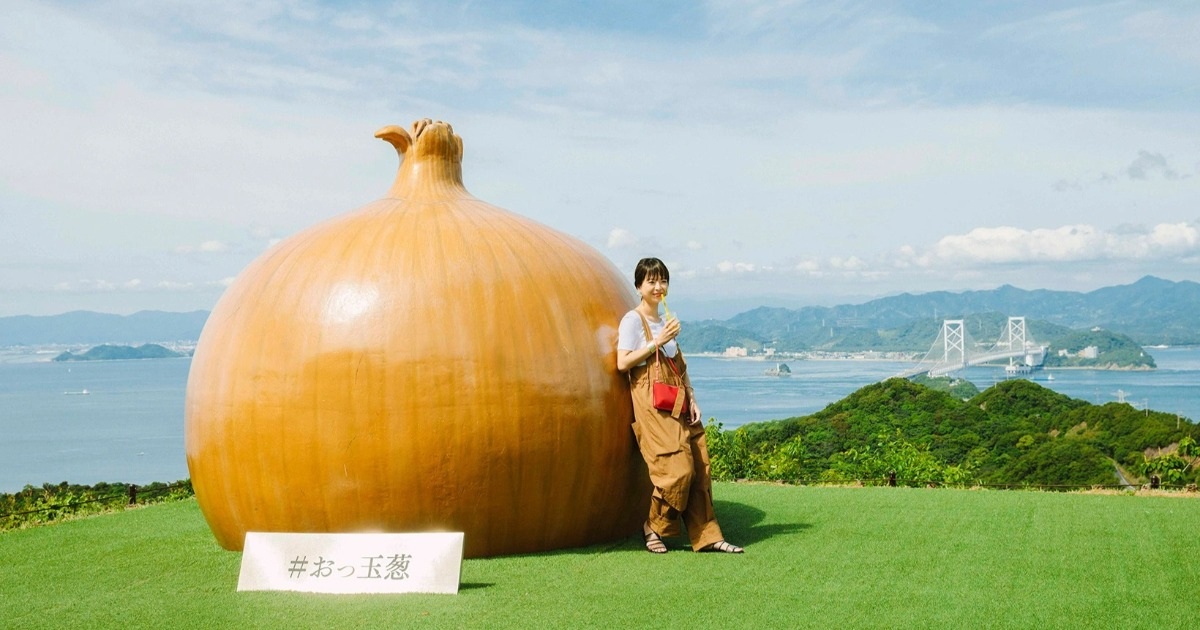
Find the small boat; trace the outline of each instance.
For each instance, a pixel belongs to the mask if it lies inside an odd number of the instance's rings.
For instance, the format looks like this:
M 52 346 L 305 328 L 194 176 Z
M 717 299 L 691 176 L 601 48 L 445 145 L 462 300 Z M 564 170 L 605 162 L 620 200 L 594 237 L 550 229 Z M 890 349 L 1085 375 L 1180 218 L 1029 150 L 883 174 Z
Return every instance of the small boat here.
M 775 368 L 771 368 L 764 371 L 764 374 L 769 376 L 786 377 L 791 375 L 790 367 L 785 363 L 779 363 Z
M 88 395 L 91 393 L 86 389 L 79 391 L 70 391 L 64 392 L 64 395 Z
M 1056 380 L 1053 374 L 1050 374 L 1047 376 L 1047 380 L 1050 381 Z

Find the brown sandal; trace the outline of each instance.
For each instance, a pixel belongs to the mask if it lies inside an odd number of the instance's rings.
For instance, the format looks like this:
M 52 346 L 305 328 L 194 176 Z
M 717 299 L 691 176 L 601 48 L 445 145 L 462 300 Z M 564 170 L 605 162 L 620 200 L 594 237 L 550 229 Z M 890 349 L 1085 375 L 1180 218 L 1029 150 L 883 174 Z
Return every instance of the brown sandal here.
M 744 549 L 735 545 L 733 545 L 724 540 L 720 540 L 705 547 L 700 550 L 702 552 L 713 552 L 738 554 L 744 553 Z
M 668 552 L 668 550 L 662 538 L 656 532 L 652 531 L 644 532 L 644 540 L 647 551 L 657 554 L 664 554 Z

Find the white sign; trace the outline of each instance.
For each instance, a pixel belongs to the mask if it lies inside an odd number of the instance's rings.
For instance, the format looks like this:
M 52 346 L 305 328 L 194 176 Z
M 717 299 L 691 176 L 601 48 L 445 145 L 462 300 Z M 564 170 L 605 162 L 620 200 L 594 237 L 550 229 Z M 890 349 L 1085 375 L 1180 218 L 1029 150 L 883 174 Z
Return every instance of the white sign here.
M 458 592 L 462 563 L 464 534 L 460 532 L 436 533 L 278 533 L 247 532 L 237 591 L 275 590 L 346 594 L 355 593 L 439 593 L 454 594 Z

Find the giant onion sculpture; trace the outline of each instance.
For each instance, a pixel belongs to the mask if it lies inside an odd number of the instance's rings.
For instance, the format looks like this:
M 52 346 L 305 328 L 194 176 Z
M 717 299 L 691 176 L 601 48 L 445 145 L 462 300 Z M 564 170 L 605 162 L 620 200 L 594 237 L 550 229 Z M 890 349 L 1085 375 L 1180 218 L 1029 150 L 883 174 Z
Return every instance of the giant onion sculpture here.
M 245 532 L 464 531 L 467 557 L 554 549 L 611 540 L 638 531 L 651 487 L 632 440 L 628 387 L 615 369 L 616 323 L 634 303 L 627 281 L 604 257 L 581 241 L 472 197 L 461 184 L 462 141 L 447 123 L 423 120 L 410 128 L 388 127 L 375 134 L 394 145 L 402 157 L 398 175 L 385 198 L 311 228 L 277 244 L 250 265 L 227 290 L 210 315 L 193 357 L 186 396 L 185 451 L 198 502 L 220 545 L 241 550 Z

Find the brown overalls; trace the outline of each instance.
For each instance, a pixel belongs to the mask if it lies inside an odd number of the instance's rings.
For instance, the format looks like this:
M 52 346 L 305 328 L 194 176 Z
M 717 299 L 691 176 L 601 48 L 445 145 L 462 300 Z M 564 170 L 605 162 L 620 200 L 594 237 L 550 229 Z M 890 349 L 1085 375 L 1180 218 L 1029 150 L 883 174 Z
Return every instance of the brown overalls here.
M 647 464 L 654 490 L 651 498 L 649 514 L 650 528 L 661 536 L 674 536 L 680 533 L 679 520 L 682 516 L 693 551 L 723 540 L 713 507 L 709 460 L 703 423 L 688 425 L 691 414 L 689 403 L 679 419 L 672 417 L 670 411 L 661 411 L 653 407 L 651 366 L 665 356 L 657 352 L 645 365 L 632 367 L 628 372 L 635 420 L 632 426 L 640 451 Z M 686 375 L 686 364 L 680 351 L 674 359 L 681 375 Z M 658 369 L 671 370 L 664 362 Z M 651 334 L 647 325 L 646 333 L 649 340 Z

